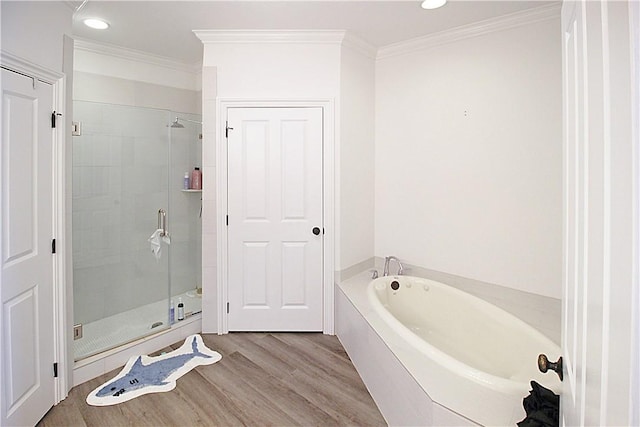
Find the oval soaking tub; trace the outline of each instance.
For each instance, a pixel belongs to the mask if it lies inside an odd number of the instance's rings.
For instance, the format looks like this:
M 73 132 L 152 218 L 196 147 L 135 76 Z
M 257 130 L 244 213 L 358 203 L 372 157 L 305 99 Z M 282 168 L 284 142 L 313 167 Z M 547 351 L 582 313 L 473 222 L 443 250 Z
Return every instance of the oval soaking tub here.
M 483 300 L 440 282 L 409 276 L 388 276 L 372 280 L 367 289 L 368 299 L 373 310 L 397 333 L 408 348 L 404 353 L 413 354 L 410 372 L 433 401 L 477 423 L 484 425 L 512 425 L 526 417 L 521 400 L 529 394 L 531 379 L 559 394 L 562 385 L 554 372 L 540 373 L 537 366 L 537 356 L 543 352 L 551 361 L 560 357 L 560 348 L 548 338 L 518 318 Z

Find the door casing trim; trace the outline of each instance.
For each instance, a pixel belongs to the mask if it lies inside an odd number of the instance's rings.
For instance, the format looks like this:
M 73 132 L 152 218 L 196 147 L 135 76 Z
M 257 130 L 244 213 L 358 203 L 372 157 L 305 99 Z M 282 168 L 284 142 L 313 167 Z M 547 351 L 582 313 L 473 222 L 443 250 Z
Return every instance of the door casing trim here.
M 334 282 L 335 226 L 335 192 L 334 188 L 335 178 L 335 118 L 334 99 L 250 99 L 218 98 L 216 112 L 216 185 L 217 275 L 217 315 L 218 334 L 225 334 L 229 332 L 226 305 L 228 301 L 228 239 L 226 217 L 228 211 L 227 198 L 227 153 L 225 132 L 228 109 L 233 108 L 300 108 L 321 107 L 323 112 L 323 192 L 322 196 L 324 237 L 323 256 L 323 333 L 332 335 L 335 333 L 334 298 L 335 291 Z

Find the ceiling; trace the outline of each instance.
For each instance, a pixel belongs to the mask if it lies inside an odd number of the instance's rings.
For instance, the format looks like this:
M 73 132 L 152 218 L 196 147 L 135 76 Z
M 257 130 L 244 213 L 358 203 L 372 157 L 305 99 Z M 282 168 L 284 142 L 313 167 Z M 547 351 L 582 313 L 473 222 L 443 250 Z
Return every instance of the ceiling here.
M 342 1 L 325 0 L 321 1 L 275 1 L 271 0 L 255 1 L 236 0 L 232 1 L 209 0 L 205 1 L 89 1 L 74 15 L 73 34 L 80 38 L 137 50 L 169 58 L 189 64 L 200 62 L 202 58 L 202 45 L 191 30 L 232 29 L 312 29 L 348 30 L 374 46 L 379 47 L 471 23 L 557 2 L 536 0 L 532 1 L 518 0 L 509 1 L 451 0 L 444 7 L 434 10 L 421 9 L 419 0 L 369 1 L 360 0 Z M 101 17 L 111 24 L 110 29 L 103 31 L 93 30 L 83 25 L 82 20 L 88 17 Z M 81 5 L 82 1 L 66 2 L 76 8 Z

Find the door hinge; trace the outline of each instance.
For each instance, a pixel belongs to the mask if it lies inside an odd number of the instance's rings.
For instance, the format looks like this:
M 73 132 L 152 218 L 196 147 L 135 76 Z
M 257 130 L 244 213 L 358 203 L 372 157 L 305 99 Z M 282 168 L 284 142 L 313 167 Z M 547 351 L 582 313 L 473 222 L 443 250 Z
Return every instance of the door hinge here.
M 229 309 L 230 305 L 228 301 L 227 303 L 227 314 L 229 314 Z
M 62 116 L 62 114 L 60 113 L 56 113 L 56 111 L 53 111 L 51 117 L 51 128 L 56 128 L 56 120 L 57 116 Z
M 52 254 L 56 254 L 56 239 L 52 239 Z
M 229 130 L 233 130 L 235 128 L 229 127 L 228 122 L 227 120 L 225 123 L 226 128 L 225 129 L 225 138 L 228 138 L 229 132 Z
M 230 216 L 226 215 L 226 224 L 228 227 L 229 223 L 229 217 Z
M 53 374 L 54 378 L 57 378 L 58 376 L 58 364 L 57 362 L 53 364 Z

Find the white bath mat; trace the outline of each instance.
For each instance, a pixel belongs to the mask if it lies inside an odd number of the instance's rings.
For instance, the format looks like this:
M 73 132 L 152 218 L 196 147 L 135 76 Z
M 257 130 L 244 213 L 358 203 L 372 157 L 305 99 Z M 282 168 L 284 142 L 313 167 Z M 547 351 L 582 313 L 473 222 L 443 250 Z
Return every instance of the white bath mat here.
M 177 379 L 197 366 L 212 364 L 220 360 L 222 356 L 218 353 L 206 347 L 200 335 L 196 334 L 187 337 L 183 345 L 176 350 L 154 357 L 145 355 L 132 357 L 118 375 L 92 391 L 86 398 L 87 403 L 94 406 L 107 406 L 124 402 L 144 394 L 169 391 L 175 388 Z

